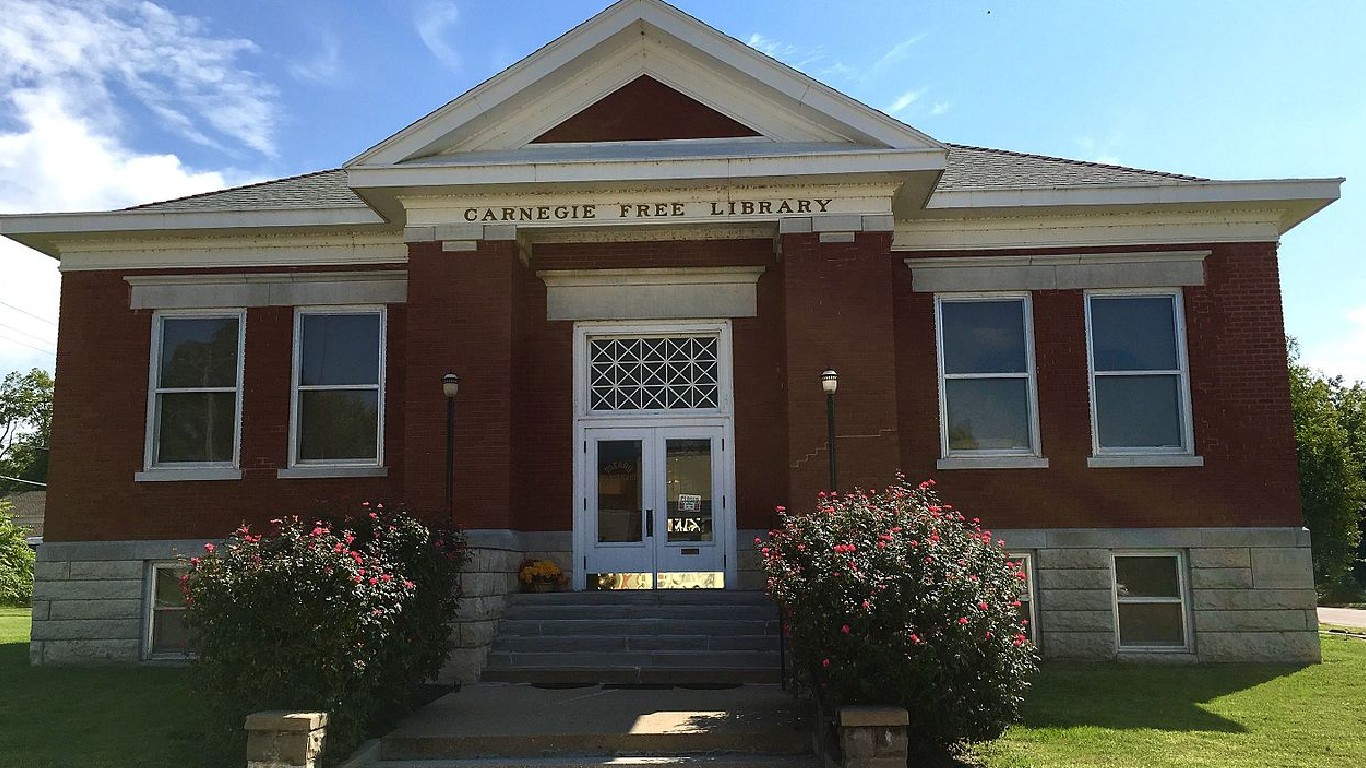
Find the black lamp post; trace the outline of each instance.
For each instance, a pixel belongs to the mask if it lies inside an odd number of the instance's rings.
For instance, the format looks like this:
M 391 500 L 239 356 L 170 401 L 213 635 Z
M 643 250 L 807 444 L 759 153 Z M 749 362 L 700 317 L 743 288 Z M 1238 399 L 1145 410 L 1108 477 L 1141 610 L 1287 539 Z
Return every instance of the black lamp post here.
M 452 372 L 447 372 L 442 378 L 442 390 L 447 402 L 446 413 L 446 450 L 445 473 L 445 508 L 448 516 L 454 526 L 453 499 L 453 483 L 454 401 L 459 389 L 460 377 Z
M 836 447 L 835 414 L 834 407 L 838 376 L 834 370 L 826 370 L 821 375 L 821 387 L 826 396 L 827 406 L 828 449 L 829 459 L 829 489 L 833 492 L 836 488 Z

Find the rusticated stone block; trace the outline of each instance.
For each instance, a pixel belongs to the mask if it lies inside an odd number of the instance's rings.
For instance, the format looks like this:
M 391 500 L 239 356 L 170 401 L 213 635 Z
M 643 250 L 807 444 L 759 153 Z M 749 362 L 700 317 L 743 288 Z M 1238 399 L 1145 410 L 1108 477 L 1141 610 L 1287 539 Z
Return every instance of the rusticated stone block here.
M 51 602 L 46 600 L 34 600 L 31 605 L 31 617 L 32 621 L 46 621 L 49 617 Z
M 1197 548 L 1190 551 L 1189 556 L 1191 568 L 1251 568 L 1251 557 L 1249 548 Z
M 1037 593 L 1038 606 L 1040 610 L 1051 611 L 1107 611 L 1112 610 L 1113 593 L 1110 589 L 1068 590 L 1039 589 Z
M 1113 632 L 1052 632 L 1044 631 L 1040 645 L 1044 656 L 1049 659 L 1106 660 L 1114 657 L 1116 650 L 1115 646 L 1116 640 Z
M 906 709 L 891 707 L 845 707 L 840 710 L 839 732 L 844 768 L 902 768 L 906 765 L 908 744 L 907 727 L 909 720 Z
M 44 642 L 43 661 L 44 665 L 116 665 L 137 663 L 140 655 L 140 641 L 136 639 L 115 639 L 111 640 L 49 640 Z
M 1114 629 L 1114 614 L 1110 610 L 1096 611 L 1054 611 L 1044 610 L 1039 612 L 1038 617 L 1041 627 L 1045 627 L 1051 632 L 1075 633 L 1080 632 L 1099 632 L 1112 633 Z
M 1037 552 L 1037 567 L 1041 569 L 1090 569 L 1097 570 L 1110 568 L 1110 551 L 1105 549 L 1085 548 L 1078 549 L 1042 549 Z
M 144 583 L 140 580 L 108 580 L 106 581 L 38 581 L 34 587 L 34 599 L 59 600 L 86 600 L 128 599 L 140 601 Z
M 63 562 L 39 561 L 34 563 L 34 579 L 39 582 L 54 581 L 66 581 L 69 577 L 69 563 Z
M 1313 588 L 1313 570 L 1311 558 L 1311 550 L 1296 548 L 1281 548 L 1279 549 L 1256 549 L 1251 551 L 1253 585 L 1259 589 L 1306 589 Z
M 95 640 L 138 639 L 141 633 L 141 621 L 137 619 L 112 619 L 110 620 L 60 620 L 34 621 L 31 637 L 35 640 Z
M 1306 624 L 1306 612 L 1301 610 L 1284 609 L 1278 610 L 1228 611 L 1194 611 L 1195 629 L 1200 632 L 1298 631 L 1317 630 L 1317 624 L 1310 625 Z
M 1198 633 L 1197 645 L 1201 661 L 1222 662 L 1277 662 L 1316 663 L 1321 660 L 1318 632 L 1303 631 L 1299 632 L 1232 632 Z
M 1193 568 L 1191 572 L 1191 581 L 1193 589 L 1244 589 L 1253 587 L 1252 572 L 1251 568 Z
M 138 599 L 109 599 L 105 600 L 58 600 L 50 602 L 48 617 L 52 620 L 95 620 L 140 618 L 142 614 L 142 601 Z
M 469 621 L 458 623 L 455 628 L 457 646 L 462 647 L 472 647 L 487 646 L 492 640 L 496 633 L 497 621 Z
M 142 579 L 146 565 L 143 561 L 74 561 L 69 564 L 70 572 L 69 577 L 74 580 L 113 579 Z
M 1037 585 L 1039 589 L 1074 590 L 1088 590 L 1111 589 L 1111 573 L 1109 569 L 1080 569 L 1058 570 L 1040 568 L 1037 573 Z
M 476 681 L 485 664 L 488 651 L 487 646 L 470 648 L 456 648 L 452 650 L 438 676 L 438 681 L 442 683 L 472 683 Z
M 1195 610 L 1257 610 L 1290 609 L 1313 610 L 1317 603 L 1317 593 L 1312 589 L 1281 590 L 1265 589 L 1197 589 L 1193 590 L 1193 601 Z

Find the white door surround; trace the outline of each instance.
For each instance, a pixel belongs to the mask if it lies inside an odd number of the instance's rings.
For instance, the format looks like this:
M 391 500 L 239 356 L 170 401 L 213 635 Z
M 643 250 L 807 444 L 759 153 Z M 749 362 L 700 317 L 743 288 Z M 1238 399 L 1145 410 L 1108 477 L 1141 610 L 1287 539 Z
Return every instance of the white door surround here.
M 585 589 L 587 573 L 722 572 L 726 587 L 736 584 L 735 490 L 731 326 L 725 319 L 690 322 L 576 323 L 574 335 L 574 376 L 575 444 L 573 588 Z

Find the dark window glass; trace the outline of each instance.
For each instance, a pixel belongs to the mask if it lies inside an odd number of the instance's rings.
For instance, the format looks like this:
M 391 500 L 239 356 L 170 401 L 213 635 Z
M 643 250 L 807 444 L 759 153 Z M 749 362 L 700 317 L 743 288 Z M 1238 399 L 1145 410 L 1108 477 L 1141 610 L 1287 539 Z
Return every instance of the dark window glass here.
M 1182 605 L 1178 603 L 1121 603 L 1118 608 L 1119 616 L 1120 644 L 1126 647 L 1154 646 L 1159 647 L 1177 647 L 1186 645 L 1182 623 Z
M 162 463 L 207 462 L 231 462 L 233 458 L 237 392 L 221 392 L 164 393 L 157 396 L 160 410 L 158 426 L 157 462 Z
M 1173 375 L 1156 375 L 1095 376 L 1097 426 L 1100 446 L 1108 447 L 1182 448 L 1184 440 L 1180 400 L 1180 376 Z
M 189 319 L 163 318 L 160 363 L 157 386 L 161 388 L 188 388 L 235 387 L 237 383 L 239 336 L 239 318 L 203 318 Z
M 1177 350 L 1173 298 L 1169 296 L 1155 297 L 1092 297 L 1091 302 L 1091 324 L 1095 371 L 1130 371 L 1175 370 L 1179 367 Z
M 953 379 L 945 382 L 948 422 L 948 441 L 950 450 L 993 450 L 1012 449 L 1026 451 L 1030 449 L 1028 392 L 1028 381 L 1023 378 L 989 378 L 985 379 Z
M 1117 593 L 1119 597 L 1145 597 L 1180 598 L 1179 564 L 1175 557 L 1131 557 L 1115 557 L 1115 576 L 1117 584 Z
M 306 314 L 301 319 L 302 358 L 299 384 L 306 386 L 379 385 L 380 331 L 380 316 L 376 313 L 363 314 Z
M 606 440 L 597 442 L 597 538 L 599 542 L 640 542 L 643 538 L 641 520 L 643 507 L 641 481 L 643 447 L 641 440 Z
M 300 460 L 353 459 L 375 459 L 378 455 L 377 449 L 379 412 L 378 393 L 376 389 L 361 390 L 307 390 L 298 392 L 299 425 L 298 454 Z
M 1019 300 L 984 300 L 980 301 L 944 301 L 941 305 L 942 337 L 945 374 L 1027 373 L 1027 357 L 1024 328 L 1023 302 Z

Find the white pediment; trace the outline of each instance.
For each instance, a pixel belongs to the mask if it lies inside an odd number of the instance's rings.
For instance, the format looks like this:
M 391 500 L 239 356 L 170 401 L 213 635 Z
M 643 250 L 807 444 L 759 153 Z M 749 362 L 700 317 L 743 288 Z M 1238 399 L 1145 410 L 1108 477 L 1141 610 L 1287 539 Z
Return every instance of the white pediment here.
M 534 139 L 645 75 L 751 129 L 758 136 L 721 142 L 729 145 L 760 144 L 823 145 L 831 148 L 944 152 L 944 147 L 933 139 L 900 122 L 814 80 L 658 0 L 621 0 L 535 53 L 348 162 L 348 169 L 383 168 L 415 163 L 427 165 L 503 155 L 531 162 L 557 145 L 533 144 Z

